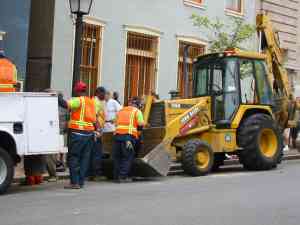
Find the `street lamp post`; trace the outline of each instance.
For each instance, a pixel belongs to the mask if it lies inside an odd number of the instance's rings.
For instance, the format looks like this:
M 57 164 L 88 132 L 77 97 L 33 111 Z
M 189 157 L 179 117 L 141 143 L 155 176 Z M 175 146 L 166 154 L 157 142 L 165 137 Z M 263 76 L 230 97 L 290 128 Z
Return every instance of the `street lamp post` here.
M 75 41 L 74 60 L 73 69 L 72 90 L 72 96 L 74 96 L 74 87 L 76 83 L 76 82 L 80 80 L 80 67 L 81 63 L 82 47 L 82 43 L 81 38 L 82 40 L 83 26 L 83 16 L 89 14 L 93 1 L 94 0 L 69 0 L 70 8 L 71 13 L 75 15 L 76 15 L 76 22 Z

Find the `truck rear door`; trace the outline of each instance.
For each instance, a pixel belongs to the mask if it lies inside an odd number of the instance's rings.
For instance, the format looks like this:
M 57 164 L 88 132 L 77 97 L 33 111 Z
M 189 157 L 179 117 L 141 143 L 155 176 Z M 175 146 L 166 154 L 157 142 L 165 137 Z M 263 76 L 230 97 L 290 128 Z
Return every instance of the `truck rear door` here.
M 59 127 L 58 104 L 57 97 L 53 96 L 33 96 L 25 96 L 26 112 L 26 121 L 25 119 L 26 127 L 26 134 L 28 141 L 28 149 L 27 154 L 41 154 L 56 153 L 60 150 L 60 146 L 61 142 L 59 132 Z

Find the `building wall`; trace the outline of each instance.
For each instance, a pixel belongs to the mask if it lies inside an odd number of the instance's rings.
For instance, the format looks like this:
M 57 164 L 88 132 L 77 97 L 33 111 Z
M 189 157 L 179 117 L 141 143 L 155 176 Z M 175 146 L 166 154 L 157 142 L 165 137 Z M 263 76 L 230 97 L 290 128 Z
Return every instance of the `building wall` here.
M 300 29 L 299 31 L 300 27 L 300 2 L 298 5 L 298 14 L 297 12 L 298 18 L 298 22 L 297 39 L 297 47 L 296 45 L 297 53 L 297 58 L 299 63 L 300 59 Z M 294 83 L 295 92 L 295 96 L 300 97 L 300 71 L 298 71 L 295 78 Z M 300 64 L 297 65 L 300 66 Z
M 27 50 L 28 37 L 29 23 L 30 12 L 31 0 L 1 0 L 0 7 L 0 30 L 7 32 L 4 38 L 4 48 L 7 56 L 12 59 L 17 66 L 18 70 L 18 79 L 24 79 L 26 72 Z
M 291 82 L 291 84 L 295 89 L 296 95 L 300 95 L 300 87 L 299 89 L 300 81 L 299 77 L 300 65 L 300 30 L 299 32 L 300 24 L 300 4 L 299 0 L 257 0 L 257 8 L 258 12 L 262 11 L 267 13 L 270 17 L 274 28 L 276 32 L 278 32 L 281 48 L 287 50 L 285 66 L 288 70 Z
M 111 90 L 119 91 L 121 95 L 121 100 L 124 90 L 124 84 L 126 53 L 126 28 L 131 27 L 141 27 L 156 33 L 160 35 L 159 60 L 159 64 L 157 78 L 157 91 L 163 99 L 169 97 L 168 91 L 177 88 L 178 46 L 177 36 L 187 36 L 205 42 L 207 42 L 205 33 L 192 25 L 190 17 L 194 12 L 200 15 L 206 15 L 212 18 L 217 16 L 226 22 L 230 16 L 226 15 L 225 10 L 225 0 L 208 0 L 204 2 L 204 8 L 198 8 L 185 5 L 182 0 L 167 0 L 161 1 L 155 0 L 151 1 L 139 0 L 122 1 L 116 0 L 108 1 L 95 1 L 91 11 L 91 18 L 103 24 L 104 25 L 102 59 L 100 77 L 100 84 Z M 74 28 L 70 15 L 68 1 L 56 1 L 54 29 L 52 80 L 51 86 L 54 89 L 62 90 L 68 97 L 71 93 L 72 63 Z M 245 0 L 244 10 L 245 9 L 244 19 L 249 23 L 255 24 L 255 5 L 252 0 Z M 254 43 L 250 48 L 255 48 Z

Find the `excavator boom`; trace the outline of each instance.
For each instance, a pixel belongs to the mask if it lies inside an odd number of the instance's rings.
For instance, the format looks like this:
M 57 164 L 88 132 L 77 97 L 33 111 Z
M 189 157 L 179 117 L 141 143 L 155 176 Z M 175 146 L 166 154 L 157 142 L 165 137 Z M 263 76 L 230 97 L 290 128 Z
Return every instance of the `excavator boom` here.
M 284 67 L 284 50 L 280 48 L 280 43 L 279 38 L 277 34 L 274 30 L 270 19 L 268 15 L 264 14 L 258 14 L 256 20 L 257 31 L 259 36 L 259 51 L 266 55 L 266 61 L 268 68 L 268 79 L 273 90 L 274 99 L 276 108 L 278 109 L 276 115 L 279 122 L 282 128 L 295 126 L 296 122 L 296 108 L 297 104 L 292 92 L 287 70 Z

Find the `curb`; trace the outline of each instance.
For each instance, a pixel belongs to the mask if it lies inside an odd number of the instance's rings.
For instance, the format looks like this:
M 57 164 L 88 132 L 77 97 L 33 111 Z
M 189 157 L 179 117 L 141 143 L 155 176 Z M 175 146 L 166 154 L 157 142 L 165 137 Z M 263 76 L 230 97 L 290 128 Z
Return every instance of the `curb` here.
M 300 159 L 300 154 L 294 154 L 292 155 L 287 155 L 283 157 L 283 160 L 295 160 Z
M 57 176 L 58 180 L 62 180 L 69 179 L 69 175 L 67 174 L 62 174 L 64 175 L 59 175 Z M 25 177 L 18 177 L 20 178 L 15 178 L 13 179 L 13 183 L 20 183 L 24 181 L 25 179 Z M 49 182 L 46 180 L 50 177 L 48 175 L 44 175 L 43 178 L 44 178 L 44 182 Z M 52 183 L 54 183 L 53 181 Z
M 300 159 L 300 154 L 293 154 L 289 155 L 284 155 L 282 160 L 284 161 L 291 160 L 296 160 Z M 228 166 L 231 165 L 235 165 L 240 164 L 239 160 L 237 159 L 233 159 L 235 160 L 226 160 L 224 163 L 224 165 Z
M 168 176 L 177 175 L 182 173 L 181 165 L 178 163 L 176 163 L 170 170 Z M 300 158 L 300 154 L 290 154 L 292 155 L 287 155 L 283 156 L 283 160 L 285 161 L 292 160 L 299 160 Z M 226 160 L 224 163 L 225 166 L 236 165 L 240 164 L 238 159 L 233 159 L 235 160 Z M 58 180 L 64 180 L 69 178 L 69 175 L 67 174 L 59 174 L 58 176 Z M 21 178 L 14 178 L 13 184 L 14 183 L 21 183 L 24 179 L 24 177 L 19 177 Z M 46 180 L 50 177 L 47 175 L 45 177 L 44 175 L 44 180 Z
M 171 167 L 171 168 L 168 175 L 178 175 L 183 173 L 183 171 L 180 163 L 174 163 Z M 299 160 L 300 158 L 300 154 L 296 154 L 298 153 L 294 154 L 290 154 L 284 155 L 282 160 L 284 161 L 295 160 Z M 240 165 L 240 163 L 238 159 L 234 159 L 230 160 L 225 160 L 224 162 L 224 166 L 227 166 Z

